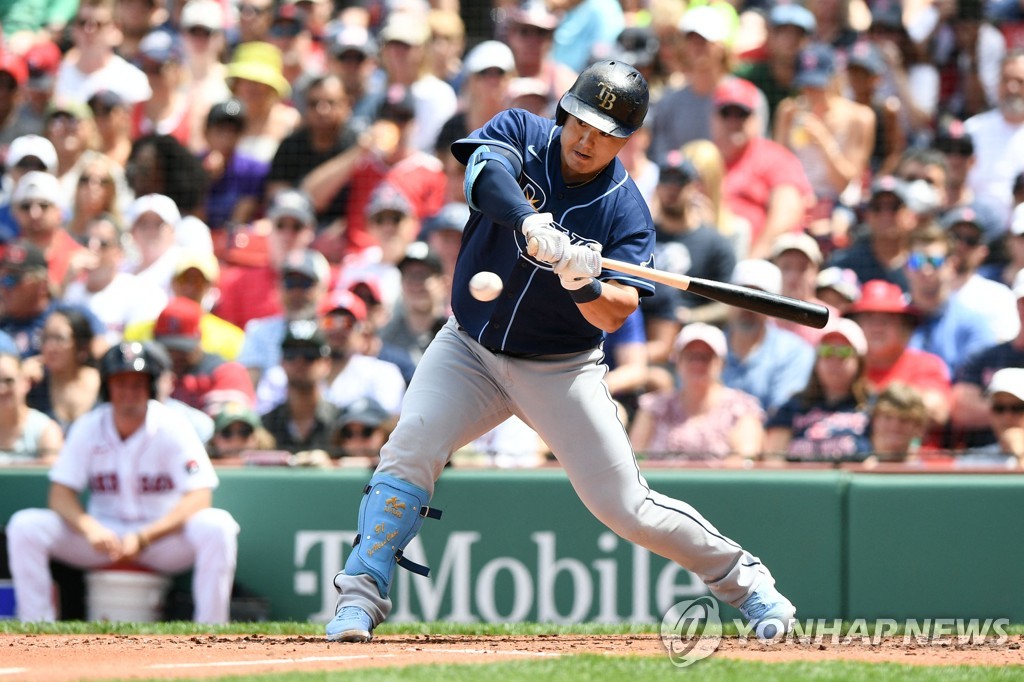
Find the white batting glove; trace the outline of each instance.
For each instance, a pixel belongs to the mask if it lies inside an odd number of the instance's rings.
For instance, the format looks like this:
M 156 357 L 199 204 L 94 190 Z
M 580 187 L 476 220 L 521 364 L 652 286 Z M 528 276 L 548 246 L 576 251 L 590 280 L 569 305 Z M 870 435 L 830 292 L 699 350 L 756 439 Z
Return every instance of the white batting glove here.
M 567 235 L 552 227 L 553 217 L 551 213 L 539 213 L 528 216 L 522 223 L 521 230 L 528 242 L 528 253 L 539 261 L 553 264 L 562 260 L 570 245 Z
M 553 271 L 559 277 L 562 287 L 570 291 L 579 289 L 590 284 L 592 280 L 602 272 L 601 245 L 588 243 L 571 245 L 563 258 L 554 266 Z

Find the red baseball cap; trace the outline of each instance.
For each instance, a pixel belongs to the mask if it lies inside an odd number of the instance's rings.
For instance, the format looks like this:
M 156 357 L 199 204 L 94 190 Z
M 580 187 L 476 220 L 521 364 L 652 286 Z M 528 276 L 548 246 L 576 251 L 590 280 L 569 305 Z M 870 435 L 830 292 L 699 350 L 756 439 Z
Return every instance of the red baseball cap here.
M 340 289 L 333 292 L 326 298 L 320 308 L 321 315 L 325 315 L 333 311 L 342 310 L 349 313 L 358 321 L 364 321 L 367 317 L 367 309 L 363 300 L 358 296 L 347 289 Z
M 875 312 L 902 314 L 916 316 L 918 312 L 911 304 L 907 295 L 896 284 L 882 280 L 870 280 L 862 286 L 860 299 L 851 306 L 846 315 L 852 316 L 860 313 Z
M 157 318 L 154 328 L 154 336 L 157 341 L 169 349 L 187 351 L 193 350 L 199 345 L 201 337 L 200 322 L 203 314 L 203 310 L 199 303 L 184 297 L 176 297 L 169 302 Z
M 734 77 L 726 79 L 717 86 L 714 92 L 714 106 L 718 108 L 728 105 L 739 106 L 749 111 L 755 111 L 759 101 L 759 91 L 753 83 L 743 79 Z
M 11 75 L 18 86 L 23 86 L 28 78 L 28 68 L 21 57 L 11 52 L 5 51 L 0 54 L 0 71 L 4 71 Z

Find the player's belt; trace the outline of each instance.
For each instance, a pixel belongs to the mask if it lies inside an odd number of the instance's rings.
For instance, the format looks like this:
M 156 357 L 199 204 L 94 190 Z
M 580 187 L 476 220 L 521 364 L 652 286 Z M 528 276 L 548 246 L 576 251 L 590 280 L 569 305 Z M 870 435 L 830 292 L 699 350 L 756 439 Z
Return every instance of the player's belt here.
M 523 353 L 503 350 L 489 346 L 484 344 L 480 344 L 487 350 L 493 354 L 506 356 L 519 359 L 535 359 L 549 354 L 537 353 Z M 457 324 L 457 327 L 460 332 L 464 332 L 472 338 L 472 337 L 463 326 Z

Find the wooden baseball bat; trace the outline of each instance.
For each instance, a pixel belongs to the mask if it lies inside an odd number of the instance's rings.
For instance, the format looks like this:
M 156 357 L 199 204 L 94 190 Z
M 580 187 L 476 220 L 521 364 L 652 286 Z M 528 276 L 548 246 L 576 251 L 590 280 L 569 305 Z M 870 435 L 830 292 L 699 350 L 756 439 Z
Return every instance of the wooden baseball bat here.
M 705 279 L 685 276 L 602 257 L 603 268 L 628 274 L 693 293 L 723 303 L 820 329 L 827 324 L 829 317 L 829 310 L 824 306 L 781 295 L 773 294 L 756 289 Z

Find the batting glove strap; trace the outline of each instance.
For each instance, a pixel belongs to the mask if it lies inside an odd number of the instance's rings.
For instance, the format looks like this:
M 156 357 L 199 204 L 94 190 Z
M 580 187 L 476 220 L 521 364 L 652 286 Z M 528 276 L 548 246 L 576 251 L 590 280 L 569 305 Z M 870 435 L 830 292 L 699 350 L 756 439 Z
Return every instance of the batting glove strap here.
M 562 279 L 562 285 L 569 290 L 569 294 L 573 301 L 578 304 L 588 303 L 598 299 L 602 295 L 603 286 L 601 282 L 591 277 L 589 280 L 583 280 L 583 282 L 578 288 L 572 288 L 568 287 L 566 281 Z

